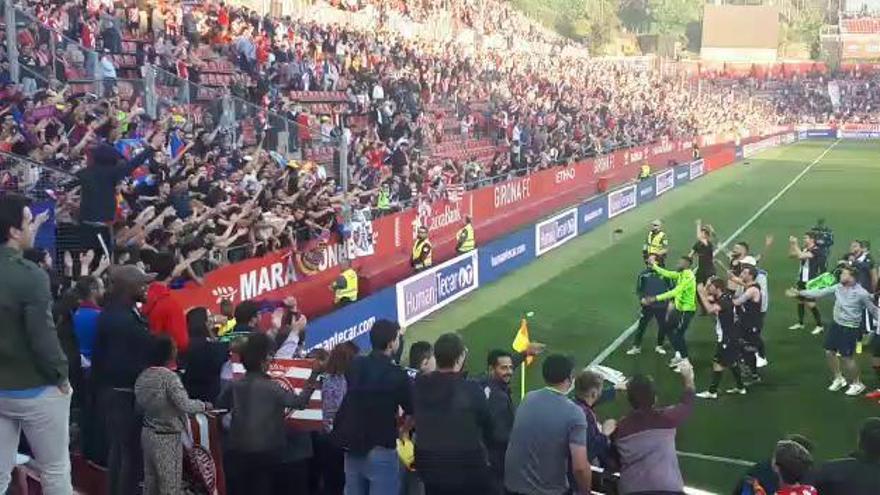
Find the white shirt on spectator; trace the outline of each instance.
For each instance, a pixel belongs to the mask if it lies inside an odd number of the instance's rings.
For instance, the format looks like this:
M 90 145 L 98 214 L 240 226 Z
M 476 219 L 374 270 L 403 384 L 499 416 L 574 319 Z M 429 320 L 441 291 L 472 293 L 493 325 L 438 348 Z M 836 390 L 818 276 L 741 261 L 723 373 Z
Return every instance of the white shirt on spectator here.
M 101 72 L 101 77 L 104 79 L 116 79 L 117 77 L 116 69 L 109 55 L 106 55 L 101 58 L 100 62 Z
M 383 100 L 385 97 L 384 90 L 380 83 L 379 85 L 378 83 L 373 87 L 372 94 L 372 98 L 374 101 Z

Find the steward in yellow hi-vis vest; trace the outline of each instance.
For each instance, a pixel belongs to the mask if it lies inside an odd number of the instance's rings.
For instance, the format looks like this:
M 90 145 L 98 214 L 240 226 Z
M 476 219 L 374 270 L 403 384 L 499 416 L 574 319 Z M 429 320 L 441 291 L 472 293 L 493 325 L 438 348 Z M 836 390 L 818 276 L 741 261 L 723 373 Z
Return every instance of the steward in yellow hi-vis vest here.
M 411 264 L 415 271 L 418 272 L 423 270 L 432 266 L 432 246 L 430 241 L 428 238 L 428 228 L 423 226 L 418 228 L 418 234 L 412 249 Z
M 668 241 L 666 234 L 662 229 L 662 222 L 659 220 L 654 220 L 651 225 L 651 228 L 647 234 L 646 242 L 643 247 L 643 255 L 646 259 L 648 255 L 656 255 L 659 265 L 664 266 L 665 257 L 667 253 Z
M 352 268 L 350 260 L 344 260 L 341 264 L 342 271 L 340 275 L 330 287 L 334 292 L 334 303 L 339 306 L 349 304 L 357 301 L 358 297 L 358 276 L 356 271 Z
M 652 171 L 648 162 L 643 162 L 640 168 L 638 178 L 640 181 L 649 179 Z
M 470 216 L 466 216 L 464 226 L 457 232 L 457 245 L 456 249 L 459 254 L 471 251 L 476 247 L 475 235 L 472 221 Z

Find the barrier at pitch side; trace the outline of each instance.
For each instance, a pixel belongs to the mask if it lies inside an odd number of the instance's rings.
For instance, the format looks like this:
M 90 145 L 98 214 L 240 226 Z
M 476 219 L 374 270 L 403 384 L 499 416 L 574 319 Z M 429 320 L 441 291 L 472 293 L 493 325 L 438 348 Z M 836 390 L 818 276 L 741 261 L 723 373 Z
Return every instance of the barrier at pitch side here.
M 297 297 L 301 311 L 310 316 L 324 314 L 333 310 L 333 293 L 326 288 L 340 273 L 340 260 L 353 257 L 362 274 L 361 289 L 367 295 L 395 284 L 410 274 L 408 258 L 417 225 L 428 226 L 435 249 L 435 259 L 441 261 L 455 256 L 455 234 L 465 216 L 471 216 L 478 242 L 486 244 L 539 221 L 548 212 L 566 208 L 595 193 L 598 178 L 609 180 L 612 185 L 628 182 L 636 177 L 639 164 L 647 161 L 658 170 L 668 167 L 671 162 L 685 162 L 691 157 L 693 140 L 659 142 L 577 162 L 566 167 L 557 167 L 466 192 L 458 202 L 445 200 L 374 219 L 369 224 L 369 229 L 353 229 L 349 238 L 341 239 L 336 235 L 298 247 L 297 251 L 280 251 L 221 267 L 206 274 L 201 285 L 190 283 L 172 294 L 184 308 L 203 306 L 216 311 L 220 301 L 225 299 L 237 304 L 244 300 L 280 300 L 289 296 Z M 708 156 L 722 149 L 732 149 L 735 136 L 727 134 L 700 136 L 698 140 L 702 152 Z M 652 195 L 647 182 L 640 190 L 645 202 L 656 196 L 656 183 Z M 787 131 L 784 127 L 750 131 L 755 136 Z M 744 143 L 756 141 L 756 137 L 742 137 Z M 619 195 L 616 199 L 630 199 Z
M 578 236 L 592 231 L 613 218 L 646 203 L 667 192 L 690 182 L 704 175 L 704 160 L 695 161 L 654 175 L 651 179 L 619 188 L 557 213 L 541 221 L 408 278 L 393 286 L 310 322 L 306 332 L 306 347 L 310 349 L 316 347 L 331 348 L 342 341 L 354 340 L 361 349 L 369 349 L 368 333 L 376 321 L 384 318 L 398 321 L 402 326 L 411 325 L 484 285 L 496 281 Z

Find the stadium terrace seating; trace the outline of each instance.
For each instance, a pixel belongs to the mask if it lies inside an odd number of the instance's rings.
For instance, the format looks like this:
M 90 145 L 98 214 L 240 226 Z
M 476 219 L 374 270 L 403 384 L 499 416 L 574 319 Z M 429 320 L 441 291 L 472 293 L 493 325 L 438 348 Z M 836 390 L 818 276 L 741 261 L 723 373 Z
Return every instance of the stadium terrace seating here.
M 842 19 L 840 23 L 841 33 L 848 34 L 880 34 L 880 18 L 860 18 L 858 19 Z
M 348 100 L 345 92 L 337 91 L 291 91 L 289 94 L 292 101 L 305 103 L 328 102 L 339 102 L 346 103 Z

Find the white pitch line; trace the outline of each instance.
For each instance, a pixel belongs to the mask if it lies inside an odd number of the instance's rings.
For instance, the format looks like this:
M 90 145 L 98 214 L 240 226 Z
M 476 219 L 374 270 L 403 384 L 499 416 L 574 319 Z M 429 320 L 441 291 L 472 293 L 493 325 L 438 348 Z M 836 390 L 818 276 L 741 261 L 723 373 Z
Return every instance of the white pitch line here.
M 740 466 L 750 467 L 754 465 L 754 462 L 741 459 L 732 458 L 719 456 L 696 453 L 689 452 L 677 451 L 677 455 L 681 457 L 707 461 L 716 462 Z
M 840 138 L 831 144 L 814 160 L 809 164 L 785 186 L 743 224 L 718 246 L 713 254 L 716 255 L 735 239 L 771 207 L 805 175 L 827 155 L 840 141 Z M 638 319 L 634 323 L 625 330 L 607 347 L 601 352 L 590 362 L 589 366 L 593 366 L 600 365 L 626 341 L 638 327 Z

